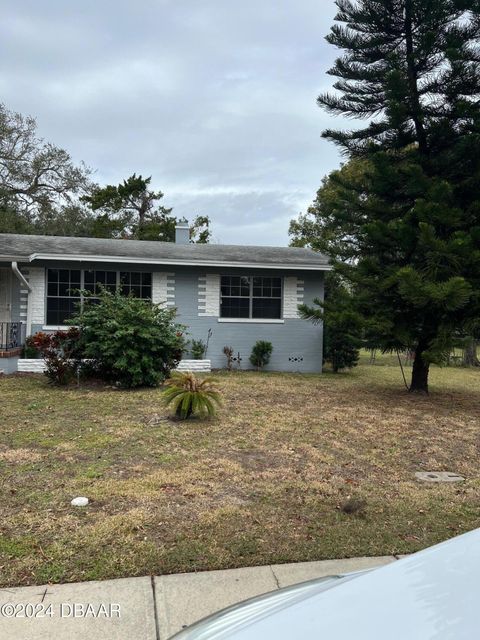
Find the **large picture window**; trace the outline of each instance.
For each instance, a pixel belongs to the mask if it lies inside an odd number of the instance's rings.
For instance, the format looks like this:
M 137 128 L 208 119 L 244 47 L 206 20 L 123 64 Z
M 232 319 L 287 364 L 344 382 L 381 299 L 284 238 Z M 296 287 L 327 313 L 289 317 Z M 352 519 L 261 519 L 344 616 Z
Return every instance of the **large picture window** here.
M 108 291 L 113 292 L 120 290 L 123 295 L 131 295 L 145 299 L 151 299 L 152 291 L 152 273 L 122 271 L 122 272 L 102 270 L 81 270 L 47 269 L 47 280 L 46 323 L 53 326 L 64 325 L 66 321 L 73 316 L 83 301 L 80 291 L 87 291 L 96 296 L 102 287 Z
M 282 312 L 282 285 L 281 278 L 257 276 L 252 277 L 242 276 L 221 276 L 221 301 L 220 314 L 222 318 L 280 319 Z

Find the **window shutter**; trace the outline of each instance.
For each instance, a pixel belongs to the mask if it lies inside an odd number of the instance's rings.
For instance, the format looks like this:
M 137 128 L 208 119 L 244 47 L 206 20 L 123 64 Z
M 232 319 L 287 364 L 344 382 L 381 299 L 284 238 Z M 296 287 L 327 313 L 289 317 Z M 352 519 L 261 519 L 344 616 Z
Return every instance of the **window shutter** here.
M 283 312 L 283 317 L 286 319 L 290 319 L 299 318 L 298 306 L 304 302 L 304 281 L 297 278 L 288 276 L 284 278 Z

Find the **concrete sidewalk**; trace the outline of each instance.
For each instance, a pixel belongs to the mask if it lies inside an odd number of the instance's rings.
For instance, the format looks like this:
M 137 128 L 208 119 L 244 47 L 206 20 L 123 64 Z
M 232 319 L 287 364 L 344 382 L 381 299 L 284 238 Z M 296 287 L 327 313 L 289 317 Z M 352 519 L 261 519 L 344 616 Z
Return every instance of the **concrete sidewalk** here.
M 0 640 L 49 640 L 53 639 L 86 640 L 165 640 L 181 629 L 204 617 L 228 606 L 251 597 L 314 578 L 371 568 L 395 561 L 395 556 L 323 561 L 171 575 L 156 577 L 128 578 L 115 580 L 17 588 L 0 589 Z

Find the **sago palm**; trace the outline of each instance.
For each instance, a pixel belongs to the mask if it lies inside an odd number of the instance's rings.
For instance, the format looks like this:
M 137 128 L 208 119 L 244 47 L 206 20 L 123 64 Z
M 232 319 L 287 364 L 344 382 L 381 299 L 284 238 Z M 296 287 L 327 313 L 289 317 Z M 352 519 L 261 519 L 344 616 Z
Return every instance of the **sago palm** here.
M 216 412 L 216 406 L 221 405 L 221 396 L 218 390 L 214 386 L 215 380 L 212 378 L 206 378 L 202 380 L 197 379 L 194 374 L 190 372 L 182 373 L 175 372 L 165 383 L 167 387 L 163 392 L 163 399 L 166 405 L 172 405 L 177 416 L 181 419 L 187 419 L 193 414 L 213 416 Z

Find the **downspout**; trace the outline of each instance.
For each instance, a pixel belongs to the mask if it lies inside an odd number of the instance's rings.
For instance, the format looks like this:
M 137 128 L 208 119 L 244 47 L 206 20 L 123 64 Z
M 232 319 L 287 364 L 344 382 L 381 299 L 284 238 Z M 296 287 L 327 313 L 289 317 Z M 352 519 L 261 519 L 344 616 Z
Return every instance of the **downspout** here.
M 29 292 L 33 291 L 31 286 L 20 271 L 19 269 L 16 261 L 13 261 L 11 266 L 14 274 L 17 278 L 28 290 Z
M 29 294 L 32 292 L 32 287 L 26 279 L 19 269 L 16 261 L 12 261 L 11 267 L 13 272 L 16 277 L 24 287 L 28 290 Z M 28 305 L 27 312 L 27 321 L 25 329 L 25 333 L 22 337 L 22 339 L 30 334 L 30 318 L 29 320 L 30 312 L 30 300 L 28 300 L 27 305 Z M 30 295 L 27 297 L 30 298 Z

